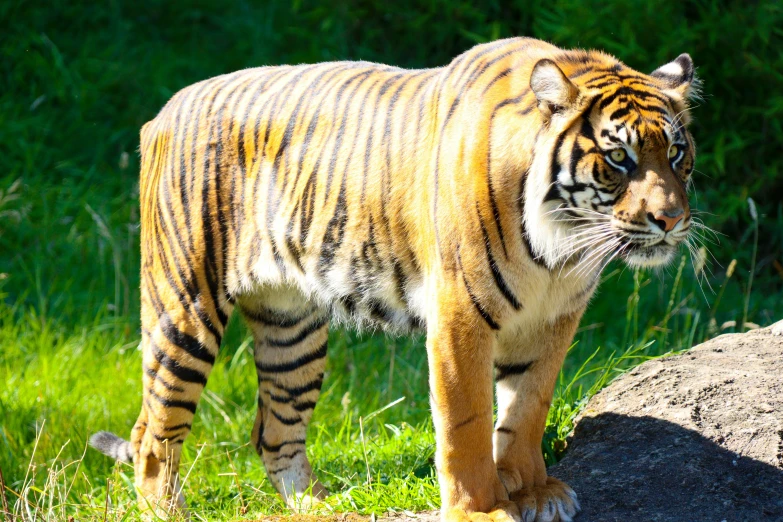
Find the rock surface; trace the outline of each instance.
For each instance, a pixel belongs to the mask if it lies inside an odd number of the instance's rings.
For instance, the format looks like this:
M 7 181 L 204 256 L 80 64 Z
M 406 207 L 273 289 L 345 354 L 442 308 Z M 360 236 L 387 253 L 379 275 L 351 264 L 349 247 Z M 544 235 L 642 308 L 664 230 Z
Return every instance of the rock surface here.
M 569 483 L 578 493 L 583 510 L 577 522 L 642 520 L 659 521 L 783 521 L 783 337 L 779 336 L 780 328 L 769 328 L 744 334 L 723 335 L 680 355 L 649 361 L 624 375 L 594 397 L 580 416 L 566 457 L 548 472 Z

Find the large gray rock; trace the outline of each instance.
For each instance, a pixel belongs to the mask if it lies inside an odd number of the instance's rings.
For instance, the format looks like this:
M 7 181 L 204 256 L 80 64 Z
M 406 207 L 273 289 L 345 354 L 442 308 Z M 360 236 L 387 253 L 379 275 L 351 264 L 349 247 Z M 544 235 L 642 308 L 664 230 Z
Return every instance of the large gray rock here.
M 623 376 L 592 398 L 579 418 L 566 457 L 548 472 L 569 483 L 578 493 L 583 510 L 576 521 L 783 521 L 783 337 L 773 334 L 773 328 L 742 334 L 724 335 L 698 346 L 683 354 L 646 362 Z

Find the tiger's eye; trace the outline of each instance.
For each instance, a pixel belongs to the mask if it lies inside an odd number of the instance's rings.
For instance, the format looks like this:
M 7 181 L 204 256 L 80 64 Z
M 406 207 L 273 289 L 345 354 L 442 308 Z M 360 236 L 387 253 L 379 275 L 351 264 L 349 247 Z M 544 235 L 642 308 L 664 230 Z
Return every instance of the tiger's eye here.
M 613 161 L 617 163 L 622 163 L 626 158 L 626 153 L 624 149 L 616 149 L 612 151 L 611 150 L 610 156 Z
M 669 149 L 668 155 L 669 159 L 673 159 L 679 154 L 680 150 L 680 148 L 676 145 L 672 145 Z

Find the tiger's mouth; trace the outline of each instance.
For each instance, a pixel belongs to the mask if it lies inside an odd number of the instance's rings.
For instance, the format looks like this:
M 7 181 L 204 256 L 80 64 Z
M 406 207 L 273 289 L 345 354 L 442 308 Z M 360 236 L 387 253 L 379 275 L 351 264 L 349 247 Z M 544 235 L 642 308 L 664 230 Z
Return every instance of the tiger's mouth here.
M 674 258 L 677 250 L 677 245 L 673 245 L 663 240 L 653 245 L 647 245 L 631 242 L 626 244 L 622 249 L 621 256 L 626 263 L 632 267 L 654 267 L 666 265 Z

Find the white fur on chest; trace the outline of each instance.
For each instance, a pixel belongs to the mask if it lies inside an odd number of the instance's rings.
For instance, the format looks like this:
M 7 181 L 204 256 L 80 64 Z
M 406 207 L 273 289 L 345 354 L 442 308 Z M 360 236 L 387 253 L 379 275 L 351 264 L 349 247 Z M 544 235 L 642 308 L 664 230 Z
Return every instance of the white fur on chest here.
M 567 271 L 571 270 L 567 267 L 561 271 L 557 269 L 530 282 L 526 289 L 523 302 L 523 308 L 510 319 L 508 327 L 512 330 L 517 329 L 535 330 L 546 324 L 552 324 L 560 317 L 578 312 L 584 309 L 588 303 L 596 288 L 600 273 L 596 270 L 586 275 L 578 276 Z

